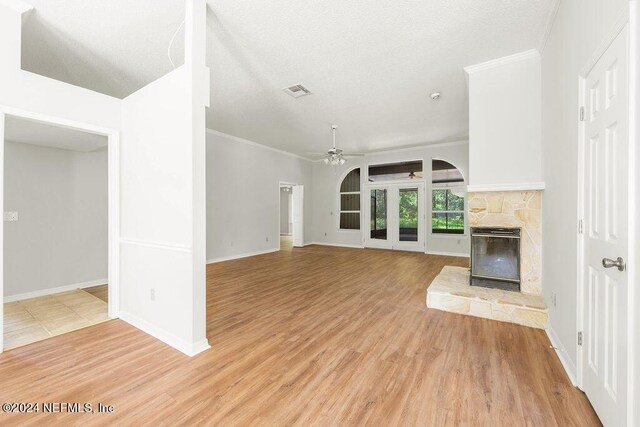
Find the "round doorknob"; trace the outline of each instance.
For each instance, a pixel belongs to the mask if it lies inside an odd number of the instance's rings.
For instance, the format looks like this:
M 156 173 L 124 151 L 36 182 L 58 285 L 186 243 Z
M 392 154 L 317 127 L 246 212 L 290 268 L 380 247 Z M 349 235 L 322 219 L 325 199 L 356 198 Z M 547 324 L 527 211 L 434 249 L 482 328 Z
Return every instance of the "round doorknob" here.
M 615 261 L 611 259 L 607 258 L 603 258 L 602 260 L 602 264 L 604 268 L 611 268 L 616 267 L 620 271 L 624 271 L 625 269 L 625 263 L 623 259 L 624 258 L 618 257 Z

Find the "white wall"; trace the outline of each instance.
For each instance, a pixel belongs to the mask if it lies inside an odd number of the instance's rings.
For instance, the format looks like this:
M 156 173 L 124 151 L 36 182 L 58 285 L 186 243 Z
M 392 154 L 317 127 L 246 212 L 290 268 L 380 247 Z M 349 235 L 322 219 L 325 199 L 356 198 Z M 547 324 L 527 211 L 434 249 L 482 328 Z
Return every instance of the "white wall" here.
M 108 216 L 107 173 L 107 147 L 87 153 L 11 142 L 5 142 L 4 211 L 18 211 L 19 222 L 5 222 L 4 247 L 4 296 L 9 297 L 21 294 L 89 282 L 107 283 L 108 249 L 107 236 Z
M 362 246 L 362 231 L 339 230 L 339 199 L 338 195 L 340 182 L 347 172 L 356 167 L 363 168 L 361 175 L 365 180 L 365 169 L 372 164 L 392 163 L 411 160 L 422 160 L 424 169 L 426 197 L 426 246 L 427 252 L 451 254 L 469 256 L 469 244 L 468 231 L 464 236 L 440 235 L 430 233 L 431 204 L 431 162 L 433 158 L 445 160 L 459 168 L 466 180 L 468 176 L 469 167 L 468 162 L 468 145 L 466 141 L 458 143 L 427 145 L 411 149 L 370 154 L 363 157 L 350 159 L 346 164 L 337 168 L 327 166 L 320 162 L 314 162 L 313 167 L 313 241 L 320 243 L 353 246 Z M 365 197 L 361 202 L 361 209 L 364 209 Z M 365 215 L 363 210 L 361 216 Z
M 291 227 L 291 190 L 285 191 L 285 189 L 281 187 L 280 192 L 280 234 L 290 234 L 292 230 Z
M 189 105 L 187 68 L 183 66 L 123 99 L 122 143 L 121 154 L 122 170 L 121 209 L 123 213 L 121 224 L 121 317 L 133 324 L 189 354 L 205 339 L 204 335 L 194 335 L 194 289 L 196 285 L 192 269 L 194 262 L 193 209 L 193 148 L 190 136 L 192 119 Z
M 534 183 L 542 183 L 541 144 L 541 81 L 540 58 L 537 52 L 531 51 L 517 56 L 504 58 L 464 69 L 469 73 L 469 113 L 470 117 L 469 160 L 469 191 L 497 190 L 509 188 L 520 189 L 530 189 Z
M 311 161 L 244 140 L 215 132 L 208 131 L 207 139 L 207 259 L 212 261 L 251 254 L 278 250 L 280 227 L 279 217 L 280 207 L 280 182 L 304 185 L 304 240 L 307 244 L 311 241 L 312 199 L 315 189 L 312 184 Z
M 550 327 L 555 331 L 569 362 L 569 368 L 575 375 L 577 326 L 576 322 L 577 260 L 576 238 L 578 135 L 578 78 L 582 69 L 621 16 L 625 15 L 629 4 L 628 0 L 563 0 L 560 5 L 550 36 L 542 53 L 542 142 L 546 188 L 543 194 L 543 203 L 553 214 L 546 215 L 543 224 L 543 292 L 550 307 Z M 557 305 L 553 306 L 549 298 L 556 293 Z
M 4 5 L 0 7 L 0 78 L 0 140 L 4 140 L 4 114 L 11 113 L 27 114 L 31 117 L 71 126 L 80 125 L 97 133 L 108 134 L 119 129 L 121 117 L 121 101 L 118 99 L 20 70 L 22 12 Z M 0 328 L 3 323 L 3 307 L 0 303 Z M 2 237 L 5 223 L 0 223 L 0 240 Z M 2 278 L 4 265 L 0 265 L 0 278 Z M 2 202 L 4 197 L 0 199 L 0 211 L 4 211 Z M 3 280 L 0 280 L 0 292 L 4 287 Z M 0 333 L 0 352 L 2 348 L 2 337 Z

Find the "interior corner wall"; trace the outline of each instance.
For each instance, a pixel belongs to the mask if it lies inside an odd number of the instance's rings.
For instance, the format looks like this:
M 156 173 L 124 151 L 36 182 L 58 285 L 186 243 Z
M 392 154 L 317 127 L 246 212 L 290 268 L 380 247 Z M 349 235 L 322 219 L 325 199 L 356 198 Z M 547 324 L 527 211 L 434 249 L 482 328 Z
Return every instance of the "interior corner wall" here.
M 578 111 L 579 107 L 578 78 L 583 68 L 629 7 L 629 0 L 563 0 L 560 4 L 547 44 L 542 53 L 542 147 L 544 179 L 546 186 L 543 196 L 543 205 L 553 213 L 553 218 L 543 221 L 543 292 L 549 307 L 549 325 L 560 341 L 561 350 L 568 356 L 569 368 L 575 374 L 577 355 L 576 341 L 577 331 L 577 257 L 576 236 L 578 156 Z M 556 307 L 551 302 L 551 296 L 556 295 Z
M 75 122 L 118 131 L 120 124 L 121 100 L 116 98 L 65 83 L 39 75 L 21 70 L 20 65 L 22 15 L 4 5 L 0 5 L 0 73 L 0 108 L 5 109 L 18 110 L 66 121 L 70 124 Z
M 193 119 L 190 91 L 191 77 L 186 66 L 182 66 L 141 89 L 123 100 L 122 112 L 121 161 L 121 181 L 126 184 L 121 187 L 121 258 L 120 262 L 121 300 L 121 317 L 127 321 L 188 354 L 192 353 L 192 346 L 205 337 L 194 337 L 194 320 L 193 193 Z
M 361 175 L 364 181 L 365 177 L 365 168 L 373 164 L 391 163 L 412 160 L 422 160 L 425 179 L 426 211 L 426 251 L 431 253 L 469 256 L 469 240 L 468 233 L 462 236 L 430 234 L 429 219 L 431 215 L 431 160 L 435 158 L 445 160 L 451 163 L 459 169 L 467 182 L 469 170 L 469 146 L 467 141 L 445 144 L 426 145 L 411 149 L 376 153 L 351 159 L 344 165 L 336 168 L 327 166 L 320 162 L 314 162 L 313 167 L 313 180 L 314 184 L 313 193 L 313 236 L 314 242 L 323 244 L 349 246 L 363 246 L 362 231 L 339 230 L 339 181 L 347 172 L 356 167 L 363 168 Z M 361 207 L 365 206 L 365 197 L 363 192 L 361 197 Z M 360 215 L 365 215 L 363 210 Z
M 304 186 L 304 244 L 311 243 L 312 199 L 315 192 L 312 182 L 311 162 L 307 160 L 236 138 L 213 132 L 207 132 L 207 260 L 214 261 L 279 250 L 280 229 L 279 216 L 280 207 L 279 194 L 279 183 L 285 182 Z
M 542 182 L 541 144 L 541 81 L 540 58 L 536 55 L 528 58 L 473 72 L 469 76 L 469 158 L 470 166 L 469 185 L 476 188 L 519 184 L 530 185 Z
M 5 142 L 4 199 L 5 211 L 18 211 L 19 221 L 4 223 L 4 298 L 29 293 L 46 291 L 50 289 L 71 286 L 80 287 L 107 283 L 108 249 L 108 199 L 107 176 L 107 147 L 90 152 L 82 152 L 9 142 Z

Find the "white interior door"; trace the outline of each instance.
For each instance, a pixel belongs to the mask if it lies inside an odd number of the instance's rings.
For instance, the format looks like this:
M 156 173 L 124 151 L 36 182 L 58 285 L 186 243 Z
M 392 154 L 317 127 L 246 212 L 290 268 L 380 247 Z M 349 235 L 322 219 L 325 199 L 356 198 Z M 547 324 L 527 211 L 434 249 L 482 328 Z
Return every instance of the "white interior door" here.
M 366 208 L 365 247 L 424 252 L 424 224 L 425 214 L 424 183 L 415 183 L 376 185 L 370 185 L 366 187 L 366 193 L 369 199 Z
M 621 426 L 626 424 L 627 386 L 627 294 L 629 285 L 624 262 L 628 257 L 628 180 L 629 134 L 627 42 L 628 34 L 625 29 L 616 39 L 586 78 L 585 139 L 584 153 L 585 187 L 584 223 L 585 229 L 584 243 L 583 334 L 582 364 L 583 388 L 604 425 Z
M 303 231 L 304 227 L 303 220 L 303 206 L 304 197 L 303 186 L 297 185 L 292 187 L 292 196 L 291 200 L 292 206 L 291 216 L 292 220 L 292 239 L 294 247 L 300 247 L 304 246 L 304 235 Z

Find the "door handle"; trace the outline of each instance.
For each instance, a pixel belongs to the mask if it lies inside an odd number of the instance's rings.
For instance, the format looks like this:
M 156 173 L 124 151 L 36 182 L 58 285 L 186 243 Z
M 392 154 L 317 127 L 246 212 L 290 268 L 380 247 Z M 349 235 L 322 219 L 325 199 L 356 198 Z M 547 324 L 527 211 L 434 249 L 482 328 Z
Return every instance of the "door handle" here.
M 618 257 L 615 261 L 611 259 L 607 258 L 603 258 L 602 260 L 602 264 L 604 268 L 609 268 L 616 267 L 620 271 L 624 271 L 626 266 L 624 261 L 622 257 Z

